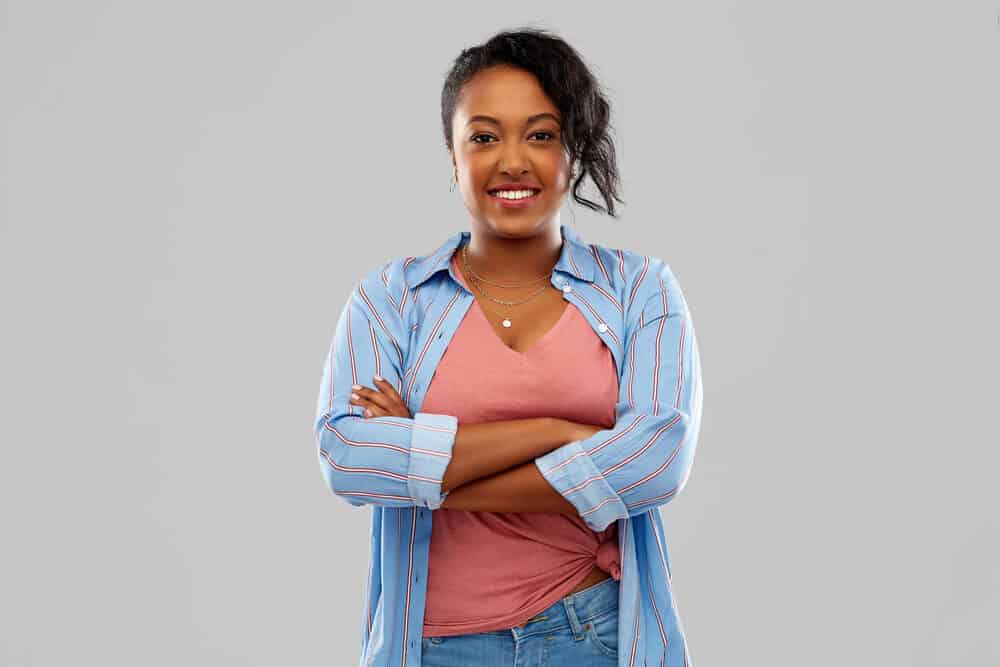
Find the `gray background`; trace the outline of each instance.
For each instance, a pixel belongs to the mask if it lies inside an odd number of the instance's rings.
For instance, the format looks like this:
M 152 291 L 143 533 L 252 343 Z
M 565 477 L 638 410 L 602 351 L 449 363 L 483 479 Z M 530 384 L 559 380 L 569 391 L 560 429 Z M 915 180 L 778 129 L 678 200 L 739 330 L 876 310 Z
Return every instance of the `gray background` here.
M 311 428 L 323 360 L 341 306 L 357 277 L 391 257 L 428 252 L 468 223 L 441 139 L 438 104 L 442 78 L 457 52 L 508 26 L 533 25 L 559 31 L 592 64 L 611 95 L 627 204 L 618 223 L 567 203 L 562 218 L 591 240 L 661 256 L 675 269 L 689 300 L 702 348 L 705 400 L 703 429 L 691 479 L 683 495 L 663 509 L 679 608 L 696 665 L 988 665 L 1000 661 L 997 454 L 996 253 L 1000 141 L 1000 7 L 985 2 L 700 2 L 663 4 L 554 2 L 515 7 L 500 3 L 35 2 L 3 2 L 0 29 L 2 196 L 0 239 L 3 302 L 0 621 L 0 664 L 5 666 L 348 665 L 357 661 L 369 513 L 331 496 L 320 476 Z

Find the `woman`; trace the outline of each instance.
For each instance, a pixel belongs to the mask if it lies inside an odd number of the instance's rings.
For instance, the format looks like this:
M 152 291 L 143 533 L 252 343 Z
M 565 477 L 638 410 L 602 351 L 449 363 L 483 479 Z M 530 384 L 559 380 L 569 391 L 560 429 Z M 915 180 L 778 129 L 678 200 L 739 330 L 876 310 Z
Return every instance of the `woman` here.
M 682 489 L 689 475 L 700 427 L 702 395 L 698 349 L 687 304 L 670 267 L 659 258 L 583 241 L 577 232 L 560 223 L 560 208 L 572 186 L 574 201 L 615 217 L 618 176 L 609 129 L 609 106 L 584 62 L 570 46 L 547 31 L 529 29 L 503 32 L 458 56 L 441 94 L 444 136 L 472 229 L 454 234 L 430 254 L 393 259 L 364 275 L 342 310 L 323 372 L 315 425 L 321 467 L 331 491 L 354 506 L 372 506 L 371 554 L 362 625 L 361 664 L 436 667 L 474 665 L 690 665 L 684 634 L 671 591 L 667 547 L 658 510 Z M 578 195 L 583 177 L 589 176 L 603 197 L 604 208 Z

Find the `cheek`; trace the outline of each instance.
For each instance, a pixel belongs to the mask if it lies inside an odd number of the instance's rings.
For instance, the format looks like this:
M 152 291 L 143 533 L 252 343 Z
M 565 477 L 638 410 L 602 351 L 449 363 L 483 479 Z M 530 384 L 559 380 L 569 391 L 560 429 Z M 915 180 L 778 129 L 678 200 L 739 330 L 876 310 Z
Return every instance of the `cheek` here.
M 485 169 L 474 164 L 467 164 L 459 170 L 459 180 L 462 186 L 463 190 L 473 196 L 485 193 L 485 189 L 490 181 L 491 176 L 488 169 Z
M 565 188 L 570 181 L 570 165 L 567 159 L 560 157 L 554 157 L 550 162 L 546 164 L 546 171 L 549 182 L 561 188 Z

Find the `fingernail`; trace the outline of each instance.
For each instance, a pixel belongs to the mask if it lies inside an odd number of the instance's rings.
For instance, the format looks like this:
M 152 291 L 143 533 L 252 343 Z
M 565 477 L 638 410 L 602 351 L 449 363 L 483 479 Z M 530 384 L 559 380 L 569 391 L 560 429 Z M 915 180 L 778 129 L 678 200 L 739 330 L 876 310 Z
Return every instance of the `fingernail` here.
M 374 379 L 378 381 L 382 381 L 385 379 L 378 375 L 376 375 L 375 374 Z
M 352 385 L 352 389 L 356 390 L 360 390 L 362 388 L 361 385 L 360 385 L 354 384 L 356 385 Z
M 354 393 L 353 393 L 349 396 L 354 400 L 358 400 L 359 398 L 358 394 Z
M 372 414 L 370 409 L 366 409 L 364 413 L 366 417 L 367 415 L 369 418 Z

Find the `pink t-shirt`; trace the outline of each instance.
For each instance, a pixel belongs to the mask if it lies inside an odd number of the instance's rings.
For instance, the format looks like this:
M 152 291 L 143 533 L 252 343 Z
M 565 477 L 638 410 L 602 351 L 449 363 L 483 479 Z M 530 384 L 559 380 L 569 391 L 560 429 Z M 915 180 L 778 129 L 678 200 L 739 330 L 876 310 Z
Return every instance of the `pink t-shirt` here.
M 459 635 L 512 628 L 522 624 L 567 595 L 586 578 L 595 565 L 619 579 L 620 567 L 616 522 L 600 533 L 592 530 L 580 517 L 554 513 L 504 513 L 441 509 L 432 512 L 432 532 L 423 633 L 425 637 Z M 474 301 L 442 356 L 420 410 L 457 416 L 459 424 L 537 417 L 554 417 L 613 428 L 619 383 L 612 354 L 571 301 L 567 304 L 560 320 L 524 353 L 512 350 L 498 336 L 478 303 Z M 451 268 L 462 284 L 466 285 L 453 254 Z

